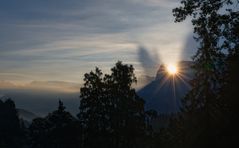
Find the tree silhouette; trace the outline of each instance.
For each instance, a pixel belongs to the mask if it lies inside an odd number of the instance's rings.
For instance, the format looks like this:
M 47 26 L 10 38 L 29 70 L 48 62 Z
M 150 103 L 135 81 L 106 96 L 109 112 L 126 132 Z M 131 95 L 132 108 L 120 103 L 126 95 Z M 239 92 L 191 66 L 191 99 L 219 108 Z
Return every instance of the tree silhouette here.
M 80 108 L 80 112 L 78 116 L 84 128 L 85 146 L 93 148 L 94 147 L 113 147 L 118 148 L 125 147 L 123 148 L 132 147 L 139 147 L 138 143 L 139 143 L 144 133 L 145 124 L 144 121 L 144 101 L 136 94 L 135 90 L 131 88 L 131 85 L 137 81 L 134 74 L 134 69 L 132 65 L 125 65 L 121 62 L 117 62 L 115 66 L 111 70 L 111 75 L 104 75 L 99 68 L 96 68 L 94 72 L 92 71 L 86 74 L 84 80 L 85 82 L 84 87 L 81 88 L 81 96 L 80 94 L 81 101 Z
M 239 103 L 239 99 L 238 101 L 239 96 L 238 92 L 239 72 L 239 56 L 237 55 L 233 55 L 235 56 L 230 56 L 227 61 L 228 65 L 228 70 L 227 70 L 225 83 L 220 94 L 220 97 L 224 105 L 223 109 L 224 113 L 222 117 L 223 118 L 221 127 L 219 128 L 221 129 L 220 134 L 219 132 L 221 138 L 220 141 L 221 144 L 225 145 L 228 143 L 234 144 L 234 145 L 238 143 L 238 138 L 239 126 L 238 128 L 239 122 L 239 115 L 238 117 L 239 111 L 239 107 L 238 109 Z
M 41 147 L 48 148 L 67 148 L 65 147 L 74 148 L 79 147 L 81 143 L 81 136 L 80 125 L 79 123 L 69 112 L 65 111 L 65 106 L 64 108 L 63 102 L 59 101 L 59 105 L 57 110 L 50 113 L 44 118 L 35 118 L 29 128 L 30 132 L 31 140 L 31 146 L 35 148 L 43 148 Z
M 191 81 L 192 89 L 183 100 L 183 113 L 179 120 L 174 121 L 178 132 L 172 132 L 179 143 L 182 143 L 181 147 L 200 147 L 217 144 L 220 145 L 220 139 L 223 139 L 219 129 L 223 126 L 225 118 L 227 118 L 224 113 L 227 107 L 226 107 L 229 102 L 219 95 L 226 87 L 236 90 L 235 85 L 226 78 L 232 74 L 230 65 L 237 65 L 229 62 L 232 57 L 237 58 L 233 60 L 238 61 L 238 35 L 239 13 L 237 8 L 238 0 L 202 0 L 198 1 L 186 0 L 181 1 L 181 6 L 173 10 L 174 16 L 176 17 L 175 21 L 178 22 L 184 21 L 188 16 L 192 16 L 192 23 L 194 27 L 195 38 L 200 44 L 196 54 L 193 58 L 194 64 L 193 68 L 195 69 L 195 78 Z M 233 80 L 237 80 L 235 76 Z M 227 86 L 224 85 L 227 81 Z M 234 85 L 234 88 L 230 87 Z M 230 92 L 226 93 L 230 95 Z
M 6 101 L 4 101 L 0 100 L 0 147 L 14 148 L 17 147 L 23 147 L 25 141 L 24 141 L 26 137 L 25 136 L 24 130 L 22 126 L 18 117 L 18 116 L 14 101 L 13 101 L 10 99 L 6 99 Z

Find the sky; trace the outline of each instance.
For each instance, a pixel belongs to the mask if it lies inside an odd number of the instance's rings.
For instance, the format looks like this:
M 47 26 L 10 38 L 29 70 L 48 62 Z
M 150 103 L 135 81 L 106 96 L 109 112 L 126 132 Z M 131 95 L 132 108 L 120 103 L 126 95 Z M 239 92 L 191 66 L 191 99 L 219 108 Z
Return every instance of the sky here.
M 111 67 L 119 60 L 127 64 L 132 64 L 135 68 L 135 72 L 138 78 L 145 76 L 154 76 L 160 64 L 165 63 L 175 63 L 182 60 L 189 60 L 194 53 L 195 44 L 192 38 L 192 27 L 190 21 L 186 21 L 182 23 L 174 23 L 174 18 L 172 14 L 172 9 L 180 5 L 179 0 L 34 0 L 0 0 L 0 89 L 12 88 L 16 89 L 21 88 L 32 88 L 36 89 L 40 87 L 47 89 L 58 89 L 71 92 L 80 90 L 78 84 L 82 84 L 84 73 L 89 72 L 97 66 L 105 72 L 108 73 Z

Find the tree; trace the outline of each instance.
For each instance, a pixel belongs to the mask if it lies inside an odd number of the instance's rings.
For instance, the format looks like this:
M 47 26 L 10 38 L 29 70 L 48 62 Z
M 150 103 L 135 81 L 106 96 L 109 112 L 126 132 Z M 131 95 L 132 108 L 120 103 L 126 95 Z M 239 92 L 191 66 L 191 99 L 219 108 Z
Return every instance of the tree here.
M 18 117 L 18 114 L 15 105 L 14 101 L 10 100 L 12 99 L 7 99 L 4 101 L 0 100 L 0 147 L 5 147 L 12 148 L 19 147 L 23 147 L 25 143 L 25 135 L 24 130 L 22 126 Z
M 144 132 L 145 125 L 144 124 L 144 101 L 136 94 L 135 90 L 131 88 L 132 84 L 136 82 L 136 78 L 134 74 L 134 69 L 132 65 L 125 65 L 121 62 L 117 62 L 115 66 L 111 70 L 111 75 L 104 75 L 99 68 L 96 68 L 94 72 L 92 71 L 86 74 L 84 80 L 85 82 L 84 87 L 81 88 L 81 96 L 80 94 L 81 101 L 80 108 L 80 112 L 78 116 L 84 127 L 85 146 L 93 148 L 94 147 L 113 147 L 117 148 L 124 147 L 124 148 L 131 147 L 136 147 L 139 142 L 139 138 Z
M 239 107 L 238 109 L 239 103 L 239 99 L 238 101 L 239 96 L 238 92 L 239 72 L 239 56 L 237 55 L 232 55 L 234 56 L 230 56 L 227 60 L 228 68 L 226 75 L 225 83 L 220 93 L 220 97 L 222 101 L 222 104 L 224 104 L 223 110 L 224 112 L 223 117 L 224 121 L 221 127 L 220 128 L 222 129 L 220 135 L 222 137 L 220 141 L 221 141 L 222 144 L 229 143 L 234 144 L 234 145 L 238 143 L 237 141 L 238 137 L 239 127 L 238 128 L 239 122 L 239 115 L 238 117 L 239 111 Z
M 114 131 L 115 136 L 117 141 L 115 142 L 119 142 L 118 147 L 125 147 L 123 148 L 132 147 L 138 147 L 142 146 L 142 142 L 140 140 L 144 133 L 145 126 L 144 115 L 145 115 L 144 110 L 144 100 L 139 97 L 136 93 L 135 89 L 132 89 L 132 84 L 137 82 L 136 78 L 134 74 L 134 69 L 132 65 L 128 66 L 129 65 L 124 65 L 119 61 L 111 70 L 112 73 L 111 76 L 107 76 L 108 80 L 108 85 L 110 86 L 110 90 L 112 98 L 113 106 L 111 119 Z
M 110 142 L 108 142 L 104 141 L 105 137 L 109 136 L 109 132 L 106 130 L 110 128 L 108 120 L 109 121 L 108 117 L 109 113 L 107 113 L 109 104 L 109 100 L 106 98 L 107 94 L 105 86 L 103 82 L 102 73 L 100 69 L 96 67 L 95 72 L 91 71 L 90 73 L 86 73 L 84 78 L 85 84 L 84 82 L 84 87 L 82 87 L 80 92 L 81 92 L 80 96 L 81 100 L 80 107 L 80 112 L 78 116 L 83 127 L 84 133 L 84 146 L 89 147 L 104 147 L 101 145 L 105 145 Z
M 238 30 L 239 14 L 237 6 L 239 1 L 237 0 L 182 0 L 181 3 L 183 5 L 173 10 L 174 16 L 176 17 L 175 22 L 180 22 L 185 20 L 188 16 L 192 16 L 192 23 L 194 27 L 195 38 L 200 44 L 196 54 L 193 58 L 194 64 L 193 68 L 195 69 L 195 78 L 191 81 L 192 89 L 185 98 L 183 103 L 184 105 L 182 118 L 184 119 L 177 122 L 184 122 L 184 128 L 181 127 L 182 132 L 188 133 L 184 135 L 195 140 L 192 142 L 185 137 L 180 139 L 184 144 L 188 142 L 189 147 L 196 146 L 200 147 L 211 144 L 216 144 L 220 138 L 218 131 L 222 125 L 224 117 L 223 117 L 225 105 L 222 98 L 218 95 L 222 90 L 225 84 L 226 73 L 230 71 L 230 63 L 228 63 L 228 59 L 232 56 L 238 57 L 238 34 L 236 30 Z
M 32 121 L 32 123 L 29 128 L 30 132 L 31 140 L 31 146 L 35 148 L 43 148 L 41 147 L 50 148 L 78 148 L 81 144 L 81 136 L 80 125 L 79 123 L 69 112 L 65 111 L 65 106 L 64 106 L 62 101 L 59 101 L 59 105 L 57 110 L 50 113 L 44 118 L 37 118 Z

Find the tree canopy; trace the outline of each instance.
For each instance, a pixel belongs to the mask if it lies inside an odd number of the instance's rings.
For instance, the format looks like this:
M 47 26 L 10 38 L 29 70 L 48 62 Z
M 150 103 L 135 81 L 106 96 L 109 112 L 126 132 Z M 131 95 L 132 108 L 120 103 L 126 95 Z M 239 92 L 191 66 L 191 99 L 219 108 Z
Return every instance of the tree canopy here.
M 235 125 L 237 117 L 234 115 L 239 113 L 238 110 L 230 110 L 239 105 L 238 100 L 239 95 L 235 92 L 238 84 L 233 83 L 232 81 L 237 81 L 238 72 L 239 50 L 239 35 L 238 37 L 239 21 L 238 0 L 181 0 L 181 6 L 172 10 L 175 17 L 175 22 L 183 22 L 188 16 L 192 20 L 192 24 L 194 28 L 195 40 L 201 44 L 193 58 L 194 64 L 195 76 L 191 83 L 192 89 L 183 100 L 183 111 L 181 116 L 178 120 L 174 120 L 171 132 L 177 142 L 177 146 L 188 147 L 201 147 L 213 145 L 225 145 L 229 145 L 237 141 L 233 140 L 236 132 L 224 132 L 230 129 L 238 130 L 237 126 L 231 126 Z M 233 92 L 235 96 L 231 96 Z
M 111 74 L 105 74 L 103 77 L 103 74 L 99 68 L 96 68 L 94 72 L 86 73 L 84 80 L 85 82 L 84 87 L 81 88 L 81 96 L 80 94 L 81 101 L 80 108 L 80 112 L 78 116 L 83 125 L 85 134 L 86 135 L 85 139 L 87 147 L 137 147 L 137 141 L 143 136 L 145 127 L 144 120 L 144 102 L 136 93 L 134 89 L 131 88 L 132 84 L 136 82 L 136 78 L 134 74 L 134 69 L 132 65 L 125 65 L 121 62 L 117 62 L 115 66 L 111 70 Z

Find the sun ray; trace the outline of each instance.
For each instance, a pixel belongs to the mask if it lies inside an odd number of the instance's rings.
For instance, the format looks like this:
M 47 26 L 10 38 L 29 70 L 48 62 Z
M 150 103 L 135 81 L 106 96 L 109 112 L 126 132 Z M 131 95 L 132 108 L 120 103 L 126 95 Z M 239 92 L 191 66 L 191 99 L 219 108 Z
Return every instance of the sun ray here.
M 174 75 L 178 73 L 178 69 L 176 65 L 170 64 L 168 65 L 167 66 L 167 71 L 170 75 Z
M 165 76 L 159 86 L 155 91 L 156 92 L 160 90 L 169 79 L 169 77 L 167 76 Z
M 189 88 L 191 88 L 188 82 L 184 80 L 184 79 L 182 75 L 183 74 L 178 74 L 177 77 L 178 78 Z
M 186 87 L 190 89 L 190 84 L 188 82 L 190 79 L 186 73 L 185 72 L 183 67 L 180 67 L 180 63 L 179 65 L 167 64 L 163 69 L 162 68 L 160 73 L 157 74 L 162 75 L 161 77 L 160 75 L 160 83 L 157 88 L 156 88 L 154 93 L 157 92 L 164 87 L 164 86 L 169 84 L 171 90 L 172 96 L 174 100 L 173 102 L 175 107 L 179 104 L 180 104 L 178 100 L 177 101 L 178 90 L 177 92 L 178 86 L 178 84 L 184 83 L 182 84 L 186 86 Z

